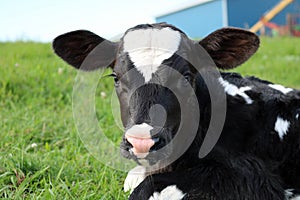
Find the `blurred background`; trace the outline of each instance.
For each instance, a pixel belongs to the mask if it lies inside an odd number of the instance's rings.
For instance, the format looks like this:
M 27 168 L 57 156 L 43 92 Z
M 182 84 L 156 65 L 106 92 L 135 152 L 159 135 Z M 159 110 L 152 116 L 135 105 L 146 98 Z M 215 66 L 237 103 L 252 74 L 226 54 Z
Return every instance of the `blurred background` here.
M 142 23 L 154 23 L 156 14 L 174 6 L 179 5 L 187 0 L 168 1 L 152 0 L 146 0 L 142 1 L 136 0 L 130 0 L 126 1 L 118 0 L 111 0 L 107 1 L 103 0 L 54 0 L 50 1 L 46 0 L 2 0 L 0 3 L 0 41 L 29 40 L 48 42 L 61 33 L 78 29 L 87 29 L 95 32 L 106 38 L 112 38 L 122 33 L 130 27 Z
M 300 36 L 300 0 L 253 0 L 249 1 L 245 0 L 183 0 L 171 1 L 149 0 L 140 1 L 136 0 L 130 0 L 126 1 L 114 0 L 107 1 L 101 0 L 65 0 L 61 1 L 57 0 L 48 1 L 44 0 L 29 0 L 25 1 L 21 0 L 2 0 L 0 4 L 0 41 L 31 40 L 35 41 L 50 42 L 56 35 L 69 31 L 79 29 L 87 29 L 95 32 L 106 38 L 113 38 L 117 37 L 130 27 L 142 23 L 149 23 L 166 21 L 184 30 L 190 37 L 195 38 L 203 37 L 214 30 L 224 26 L 232 26 L 244 28 L 252 28 L 257 22 L 261 21 L 262 25 L 255 27 L 255 30 L 267 35 L 289 35 Z

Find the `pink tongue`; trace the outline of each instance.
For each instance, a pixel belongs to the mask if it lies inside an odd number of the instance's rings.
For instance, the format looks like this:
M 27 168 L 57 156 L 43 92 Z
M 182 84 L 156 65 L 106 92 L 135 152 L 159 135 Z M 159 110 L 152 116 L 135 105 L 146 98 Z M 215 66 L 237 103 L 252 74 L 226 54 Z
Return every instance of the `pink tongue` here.
M 140 153 L 148 153 L 150 149 L 155 143 L 151 138 L 145 139 L 147 138 L 138 138 L 127 136 L 127 138 L 126 138 L 129 143 L 133 146 L 133 149 L 132 149 L 135 154 Z

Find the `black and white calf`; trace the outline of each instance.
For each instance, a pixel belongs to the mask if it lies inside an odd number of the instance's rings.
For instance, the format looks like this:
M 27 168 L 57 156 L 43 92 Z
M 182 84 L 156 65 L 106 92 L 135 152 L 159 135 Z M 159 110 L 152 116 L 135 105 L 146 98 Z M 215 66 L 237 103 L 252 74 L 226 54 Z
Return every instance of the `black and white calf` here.
M 278 85 L 252 77 L 243 77 L 235 73 L 222 73 L 217 75 L 212 71 L 216 68 L 223 69 L 234 68 L 243 63 L 255 53 L 259 46 L 259 38 L 254 34 L 245 30 L 233 28 L 225 28 L 215 31 L 200 41 L 192 41 L 178 28 L 164 23 L 139 25 L 128 30 L 119 42 L 115 43 L 104 39 L 88 31 L 81 30 L 67 33 L 56 38 L 53 43 L 54 52 L 74 67 L 86 71 L 108 66 L 112 68 L 116 91 L 120 102 L 122 122 L 126 130 L 121 145 L 121 152 L 123 156 L 137 161 L 140 165 L 129 174 L 125 185 L 126 189 L 134 189 L 129 199 L 263 199 L 278 199 L 295 198 L 300 187 L 300 91 Z M 204 158 L 199 159 L 199 149 L 206 139 L 206 134 L 211 124 L 212 112 L 211 107 L 213 102 L 217 102 L 221 105 L 226 103 L 225 121 L 220 138 L 211 152 Z M 163 168 L 151 173 L 145 173 L 137 177 L 134 173 L 135 170 L 147 170 L 149 166 L 162 164 Z M 181 131 L 185 123 L 197 124 L 196 135 L 188 131 Z M 175 161 L 165 166 L 161 162 L 173 157 L 179 151 L 183 151 Z M 182 123 L 183 105 L 189 110 L 187 120 Z M 197 102 L 191 100 L 193 91 L 196 95 Z M 207 59 L 208 55 L 213 61 L 213 66 Z M 196 110 L 200 110 L 199 117 L 196 117 Z M 216 99 L 211 99 L 212 94 L 217 95 Z M 177 137 L 181 138 L 176 142 L 172 142 Z M 187 90 L 191 86 L 194 91 Z M 221 100 L 225 93 L 225 101 Z M 203 47 L 207 52 L 200 51 Z M 221 126 L 216 123 L 211 126 Z M 101 49 L 96 49 L 101 44 Z M 197 63 L 198 67 L 191 63 Z

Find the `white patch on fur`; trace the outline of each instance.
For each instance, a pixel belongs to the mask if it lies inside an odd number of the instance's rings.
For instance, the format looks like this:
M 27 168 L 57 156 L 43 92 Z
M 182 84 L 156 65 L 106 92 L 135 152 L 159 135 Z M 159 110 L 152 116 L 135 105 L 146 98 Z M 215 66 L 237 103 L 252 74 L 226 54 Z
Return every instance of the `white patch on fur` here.
M 285 192 L 285 196 L 287 200 L 291 198 L 294 194 L 293 193 L 294 189 L 286 189 Z
M 232 84 L 220 77 L 219 79 L 218 79 L 221 84 L 224 88 L 225 92 L 230 95 L 233 96 L 239 95 L 239 96 L 243 97 L 247 104 L 252 104 L 253 102 L 253 101 L 245 92 L 250 90 L 253 89 L 249 86 L 243 87 L 238 88 L 237 86 Z
M 300 195 L 297 196 L 290 199 L 291 200 L 300 200 Z
M 151 200 L 181 200 L 185 195 L 182 191 L 177 188 L 176 185 L 172 185 L 167 187 L 159 193 L 160 192 L 156 192 L 148 199 Z
M 300 113 L 296 114 L 295 118 L 298 120 L 299 118 L 299 114 Z
M 279 91 L 284 94 L 286 94 L 292 91 L 293 91 L 293 89 L 284 87 L 284 86 L 277 84 L 269 84 L 268 86 L 274 89 Z
M 142 74 L 145 79 L 146 83 L 150 81 L 152 77 L 152 74 L 156 72 L 163 61 L 169 58 L 178 50 L 181 40 L 181 36 L 179 32 L 169 28 L 157 29 L 149 28 L 147 29 L 140 29 L 131 31 L 127 33 L 124 37 L 124 51 L 128 53 L 131 60 L 134 64 L 137 70 Z
M 281 140 L 283 139 L 284 135 L 286 135 L 290 125 L 290 122 L 286 120 L 285 120 L 278 116 L 277 119 L 276 123 L 275 124 L 275 128 L 274 128 L 277 132 Z
M 300 200 L 300 195 L 297 195 L 297 197 L 294 193 L 294 189 L 286 189 L 285 192 L 285 196 L 287 200 Z
M 124 183 L 124 190 L 125 192 L 130 191 L 130 193 L 144 180 L 146 176 L 145 174 L 146 170 L 145 167 L 141 166 L 137 166 L 128 172 L 127 176 Z

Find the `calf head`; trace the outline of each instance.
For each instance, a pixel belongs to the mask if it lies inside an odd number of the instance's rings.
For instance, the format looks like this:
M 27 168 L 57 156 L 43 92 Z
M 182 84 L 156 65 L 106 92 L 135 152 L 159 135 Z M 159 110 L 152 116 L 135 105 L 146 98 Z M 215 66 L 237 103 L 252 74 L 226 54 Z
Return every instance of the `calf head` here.
M 152 164 L 169 156 L 177 148 L 175 143 L 161 154 L 152 154 L 167 146 L 176 135 L 181 126 L 183 109 L 181 103 L 190 109 L 188 114 L 190 118 L 184 120 L 199 124 L 199 120 L 193 116 L 193 109 L 199 109 L 197 102 L 191 100 L 194 90 L 199 86 L 196 81 L 199 73 L 189 60 L 201 60 L 204 52 L 197 52 L 198 47 L 204 48 L 214 62 L 216 67 L 222 69 L 231 69 L 245 62 L 257 49 L 260 41 L 256 35 L 248 31 L 234 28 L 224 28 L 216 31 L 199 41 L 190 40 L 182 31 L 171 25 L 164 23 L 139 25 L 127 30 L 119 42 L 111 42 L 91 32 L 83 30 L 71 32 L 57 37 L 53 43 L 54 52 L 68 63 L 78 69 L 87 71 L 105 67 L 111 67 L 113 71 L 112 76 L 115 81 L 115 88 L 121 105 L 121 117 L 125 131 L 121 145 L 121 152 L 123 156 L 133 159 L 139 162 L 147 160 Z M 186 130 L 179 141 L 183 141 L 191 136 Z M 101 48 L 97 50 L 97 48 L 101 43 Z

